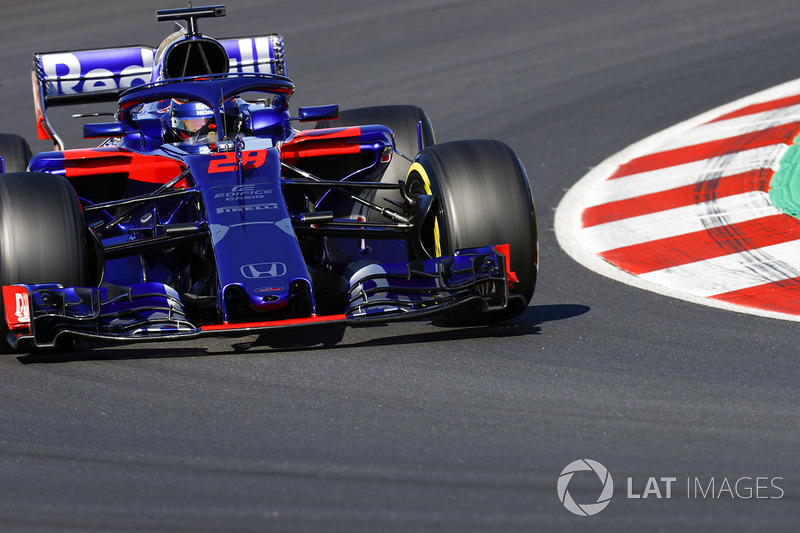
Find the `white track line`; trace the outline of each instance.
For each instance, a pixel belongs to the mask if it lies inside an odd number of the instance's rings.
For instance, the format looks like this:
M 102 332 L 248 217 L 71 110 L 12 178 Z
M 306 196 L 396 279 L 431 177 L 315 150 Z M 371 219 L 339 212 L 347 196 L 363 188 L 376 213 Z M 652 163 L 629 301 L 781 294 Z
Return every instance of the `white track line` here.
M 721 139 L 733 137 L 790 123 L 800 121 L 800 105 L 787 107 L 720 121 L 707 123 L 694 128 L 682 135 L 665 140 L 664 144 L 659 145 L 658 151 L 663 151 L 695 145 L 713 139 Z
M 788 145 L 772 145 L 721 156 L 710 160 L 703 160 L 608 180 L 588 202 L 587 207 L 664 191 L 705 181 L 765 168 L 776 169 L 779 162 L 788 149 Z
M 707 297 L 792 278 L 800 277 L 800 269 L 797 265 L 800 254 L 800 241 L 792 241 L 687 264 L 647 273 L 640 276 L 645 280 L 666 285 L 674 289 L 687 292 L 696 296 Z M 709 278 L 713 278 L 712 283 L 708 282 Z
M 779 209 L 771 205 L 767 194 L 760 191 L 752 191 L 746 193 L 725 197 L 709 202 L 695 204 L 592 226 L 582 230 L 581 239 L 586 247 L 596 253 L 694 232 L 772 215 L 781 214 Z

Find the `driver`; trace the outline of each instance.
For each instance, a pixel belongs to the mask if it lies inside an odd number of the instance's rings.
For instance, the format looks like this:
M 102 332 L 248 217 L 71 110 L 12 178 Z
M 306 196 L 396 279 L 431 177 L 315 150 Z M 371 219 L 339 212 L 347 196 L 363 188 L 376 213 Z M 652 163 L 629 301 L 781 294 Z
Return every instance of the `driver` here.
M 218 136 L 214 114 L 211 108 L 199 102 L 191 102 L 183 103 L 173 99 L 170 111 L 170 120 L 172 132 L 180 141 L 192 144 L 213 144 L 217 142 Z

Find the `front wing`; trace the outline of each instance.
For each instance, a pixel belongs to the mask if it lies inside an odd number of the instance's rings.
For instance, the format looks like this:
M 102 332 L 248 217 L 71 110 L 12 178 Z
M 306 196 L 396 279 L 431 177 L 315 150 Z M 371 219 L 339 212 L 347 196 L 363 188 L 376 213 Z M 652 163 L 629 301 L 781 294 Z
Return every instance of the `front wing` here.
M 348 291 L 349 300 L 342 314 L 254 322 L 195 325 L 188 319 L 184 302 L 174 289 L 161 283 L 145 283 L 128 286 L 102 286 L 98 288 L 64 287 L 57 284 L 15 285 L 2 287 L 6 319 L 9 328 L 8 343 L 15 348 L 22 341 L 30 342 L 36 347 L 54 347 L 62 337 L 107 342 L 160 341 L 174 339 L 189 339 L 206 336 L 234 336 L 278 329 L 293 329 L 339 325 L 359 325 L 438 317 L 454 312 L 481 313 L 505 309 L 515 296 L 509 292 L 517 277 L 510 271 L 508 245 L 457 250 L 453 256 L 403 263 L 366 265 L 350 277 Z

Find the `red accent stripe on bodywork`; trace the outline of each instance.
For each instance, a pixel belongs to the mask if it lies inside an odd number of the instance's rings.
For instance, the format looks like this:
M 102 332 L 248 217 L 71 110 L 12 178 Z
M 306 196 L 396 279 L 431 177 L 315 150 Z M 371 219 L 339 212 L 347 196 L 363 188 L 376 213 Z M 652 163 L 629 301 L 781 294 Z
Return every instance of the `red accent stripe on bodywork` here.
M 67 150 L 63 152 L 65 168 L 65 176 L 69 179 L 79 179 L 85 177 L 107 174 L 124 174 L 133 180 L 150 183 L 163 184 L 172 179 L 185 169 L 184 165 L 175 160 L 160 156 L 144 155 L 122 149 L 118 147 L 107 147 L 104 148 Z M 185 181 L 180 181 L 175 187 L 187 187 Z
M 47 125 L 44 110 L 42 106 L 42 101 L 40 89 L 35 70 L 32 73 L 33 96 L 37 129 L 37 136 L 39 140 L 49 140 L 53 139 L 53 136 Z
M 608 179 L 612 179 L 620 177 L 717 157 L 742 151 L 777 144 L 790 144 L 800 131 L 800 121 L 787 124 L 732 137 L 645 155 L 634 159 L 620 166 Z
M 794 315 L 800 315 L 800 278 L 791 278 L 784 280 L 755 286 L 713 296 L 709 298 L 723 302 L 764 310 Z
M 503 245 L 498 245 L 493 248 L 495 251 L 501 254 L 505 257 L 506 271 L 507 278 L 509 286 L 519 283 L 518 277 L 511 269 L 511 253 L 509 244 L 501 244 Z
M 351 154 L 360 154 L 360 146 L 358 139 L 361 134 L 361 127 L 355 126 L 353 127 L 300 131 L 290 140 L 284 143 L 281 148 L 281 159 L 292 165 L 302 158 Z
M 666 268 L 690 263 L 800 239 L 800 221 L 787 215 L 779 214 L 730 225 L 722 226 L 607 251 L 599 254 L 606 260 L 628 272 L 637 275 Z
M 315 316 L 303 318 L 269 321 L 245 323 L 224 324 L 201 326 L 201 331 L 216 331 L 245 329 L 255 329 L 279 326 L 306 324 L 314 324 L 333 323 L 346 320 L 346 314 L 337 315 Z
M 582 214 L 583 227 L 589 227 L 605 223 L 675 208 L 711 201 L 715 199 L 758 190 L 767 192 L 770 181 L 774 173 L 772 169 L 758 169 L 748 172 L 700 182 L 676 188 L 593 206 L 584 210 Z

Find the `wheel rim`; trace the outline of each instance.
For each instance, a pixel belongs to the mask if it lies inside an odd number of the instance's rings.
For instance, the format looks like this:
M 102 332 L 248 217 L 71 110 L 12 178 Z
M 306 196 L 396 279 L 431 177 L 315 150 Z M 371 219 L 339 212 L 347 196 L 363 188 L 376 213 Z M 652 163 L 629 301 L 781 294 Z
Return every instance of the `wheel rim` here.
M 433 196 L 431 185 L 431 182 L 423 166 L 416 162 L 410 166 L 408 177 L 409 180 L 413 174 L 418 175 L 421 181 L 424 193 L 424 194 Z M 434 215 L 433 230 L 433 245 L 434 257 L 442 257 L 442 252 L 441 239 L 440 224 L 438 215 Z

